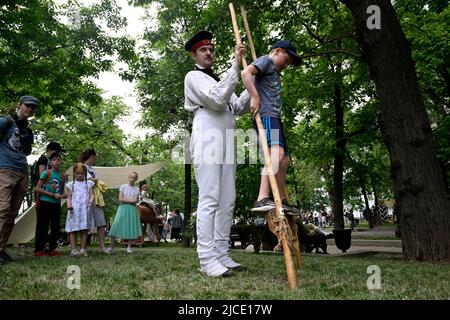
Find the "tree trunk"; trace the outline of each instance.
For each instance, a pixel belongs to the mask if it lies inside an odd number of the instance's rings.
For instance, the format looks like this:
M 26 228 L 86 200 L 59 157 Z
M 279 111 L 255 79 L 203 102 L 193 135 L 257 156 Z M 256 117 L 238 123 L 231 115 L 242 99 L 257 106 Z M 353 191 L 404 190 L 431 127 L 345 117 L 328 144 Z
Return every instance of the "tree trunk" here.
M 360 185 L 361 189 L 364 199 L 365 205 L 365 209 L 370 210 L 369 200 L 368 199 L 366 187 L 365 181 L 361 173 L 359 178 L 360 180 Z
M 344 112 L 342 104 L 342 100 L 340 82 L 341 82 L 338 78 L 336 81 L 333 99 L 335 110 L 336 127 L 335 130 L 336 146 L 334 158 L 333 186 L 332 199 L 332 206 L 334 218 L 334 229 L 339 230 L 344 229 L 343 197 L 343 181 L 344 157 L 346 145 L 346 141 L 344 138 Z M 340 66 L 338 67 L 337 77 L 341 77 L 339 72 Z
M 396 201 L 398 205 L 404 255 L 405 259 L 416 260 L 436 261 L 450 258 L 450 202 L 447 196 L 433 141 L 432 133 L 419 88 L 411 53 L 410 44 L 405 37 L 390 0 L 339 0 L 350 9 L 355 21 L 358 42 L 363 52 L 363 58 L 369 65 L 371 76 L 375 83 L 383 114 L 381 129 L 383 139 L 389 150 L 392 176 L 396 192 Z M 367 28 L 367 20 L 373 13 L 366 13 L 370 4 L 380 7 L 381 29 L 371 29 Z
M 189 226 L 190 222 L 192 208 L 191 201 L 191 163 L 190 156 L 191 158 L 190 150 L 189 139 L 185 139 L 185 149 L 184 147 L 185 153 L 185 182 L 184 205 L 184 219 L 182 228 L 183 238 L 183 247 L 189 247 L 191 242 L 191 237 L 185 232 Z
M 372 211 L 370 210 L 370 206 L 369 202 L 366 188 L 366 184 L 364 178 L 362 174 L 360 174 L 360 182 L 361 188 L 363 195 L 365 203 L 365 208 L 364 210 L 366 219 L 367 219 L 369 226 L 370 230 L 371 229 L 373 228 L 372 217 Z
M 372 213 L 371 220 L 371 228 L 374 228 L 375 224 L 379 229 L 381 227 L 380 220 L 379 203 L 379 199 L 376 187 L 375 188 L 375 184 L 372 185 L 372 186 L 374 198 L 374 209 Z

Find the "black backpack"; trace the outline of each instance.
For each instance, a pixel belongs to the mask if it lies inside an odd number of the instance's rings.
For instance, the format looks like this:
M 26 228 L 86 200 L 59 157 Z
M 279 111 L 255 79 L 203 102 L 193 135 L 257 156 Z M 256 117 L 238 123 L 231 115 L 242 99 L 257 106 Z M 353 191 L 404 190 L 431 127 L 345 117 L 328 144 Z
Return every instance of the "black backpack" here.
M 38 165 L 39 160 L 42 156 L 32 164 L 30 172 L 30 183 L 32 188 L 34 188 L 37 184 L 39 180 L 40 176 L 39 171 L 39 163 Z M 50 169 L 49 166 L 49 162 L 47 162 L 46 170 Z
M 30 179 L 31 187 L 34 188 L 37 184 L 39 180 L 39 167 L 37 159 L 32 165 L 31 167 L 30 174 Z
M 15 123 L 14 119 L 10 116 L 0 116 L 1 117 L 5 117 L 3 118 L 7 119 L 8 123 L 6 127 L 3 132 L 0 132 L 0 140 L 6 140 L 8 130 L 12 127 Z

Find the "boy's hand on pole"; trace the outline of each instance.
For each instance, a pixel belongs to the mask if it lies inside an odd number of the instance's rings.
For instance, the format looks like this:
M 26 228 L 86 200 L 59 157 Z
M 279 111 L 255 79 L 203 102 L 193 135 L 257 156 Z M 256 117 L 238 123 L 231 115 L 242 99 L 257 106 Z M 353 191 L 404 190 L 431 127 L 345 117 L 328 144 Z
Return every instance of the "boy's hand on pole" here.
M 250 104 L 250 110 L 251 112 L 253 117 L 255 117 L 257 114 L 259 110 L 260 104 L 260 100 L 259 96 L 255 96 L 257 97 L 251 97 Z
M 244 44 L 237 44 L 235 47 L 235 61 L 238 67 L 241 68 L 242 66 L 242 61 L 245 56 L 246 52 L 246 48 Z

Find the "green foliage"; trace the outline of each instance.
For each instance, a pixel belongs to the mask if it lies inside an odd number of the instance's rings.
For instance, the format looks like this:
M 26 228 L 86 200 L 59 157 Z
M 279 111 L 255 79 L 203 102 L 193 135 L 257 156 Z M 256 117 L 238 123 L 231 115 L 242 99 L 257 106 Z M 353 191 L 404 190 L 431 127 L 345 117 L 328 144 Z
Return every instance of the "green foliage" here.
M 449 142 L 450 123 L 449 119 L 450 111 L 450 44 L 448 40 L 450 35 L 450 8 L 447 1 L 419 1 L 415 2 L 402 0 L 396 3 L 396 9 L 400 17 L 401 24 L 406 36 L 411 43 L 413 58 L 416 63 L 416 70 L 419 83 L 435 138 L 437 152 L 437 156 L 446 174 L 448 186 L 450 182 L 450 155 Z
M 157 8 L 157 15 L 146 31 L 138 57 L 134 50 L 135 39 L 112 36 L 105 32 L 105 26 L 114 32 L 122 29 L 126 24 L 113 0 L 104 0 L 89 6 L 83 6 L 74 1 L 60 6 L 49 0 L 9 1 L 3 2 L 0 11 L 0 114 L 10 113 L 15 109 L 19 95 L 33 94 L 43 102 L 31 124 L 36 134 L 35 150 L 42 151 L 49 140 L 57 140 L 69 151 L 64 160 L 65 168 L 76 162 L 80 151 L 88 147 L 94 147 L 99 155 L 97 165 L 118 166 L 166 161 L 167 167 L 148 180 L 150 193 L 155 192 L 155 199 L 165 203 L 167 208 L 184 207 L 184 166 L 171 161 L 171 152 L 179 140 L 180 130 L 189 129 L 189 114 L 184 111 L 183 78 L 193 65 L 190 55 L 184 49 L 184 43 L 198 30 L 206 29 L 213 32 L 216 52 L 216 70 L 219 74 L 228 68 L 235 42 L 227 1 L 163 0 L 134 0 L 129 2 L 137 6 Z M 282 120 L 285 128 L 291 161 L 287 182 L 291 200 L 305 210 L 325 210 L 331 206 L 330 192 L 333 186 L 333 160 L 336 153 L 335 97 L 336 85 L 341 90 L 344 113 L 344 136 L 347 142 L 344 157 L 344 202 L 351 207 L 360 208 L 362 181 L 369 192 L 376 191 L 380 198 L 393 197 L 388 154 L 375 125 L 379 104 L 366 64 L 360 60 L 360 50 L 355 40 L 353 21 L 349 11 L 335 0 L 307 0 L 254 1 L 243 0 L 255 44 L 257 56 L 265 54 L 272 43 L 283 38 L 292 40 L 305 60 L 299 68 L 289 68 L 282 73 L 283 97 Z M 435 137 L 438 157 L 450 178 L 449 117 L 450 104 L 449 49 L 448 35 L 450 13 L 447 1 L 417 1 L 400 0 L 394 2 L 404 31 L 411 44 L 418 78 Z M 137 91 L 143 114 L 140 127 L 154 129 L 155 133 L 135 142 L 118 128 L 117 121 L 128 113 L 126 105 L 116 97 L 103 101 L 100 90 L 90 81 L 102 72 L 113 70 L 113 57 L 129 65 L 128 71 L 119 70 L 120 77 L 127 80 L 137 79 Z M 236 193 L 236 216 L 248 217 L 250 208 L 258 193 L 261 164 L 247 164 L 237 166 Z M 253 126 L 250 116 L 246 114 L 237 120 L 237 128 L 248 129 Z M 197 186 L 192 178 L 193 207 L 197 202 Z M 239 6 L 235 5 L 242 33 L 243 41 L 247 42 L 239 12 Z M 111 191 L 109 202 L 114 203 L 116 195 Z M 108 208 L 108 215 L 113 214 L 115 207 Z
M 127 107 L 119 98 L 113 98 L 94 106 L 89 104 L 82 104 L 75 106 L 67 106 L 68 113 L 64 116 L 56 117 L 50 114 L 34 118 L 31 125 L 35 132 L 42 133 L 37 135 L 37 144 L 34 149 L 45 151 L 45 146 L 48 141 L 57 141 L 61 143 L 68 152 L 65 156 L 64 165 L 67 167 L 78 161 L 79 155 L 82 150 L 88 148 L 93 148 L 99 153 L 97 166 L 120 166 L 128 163 L 125 147 L 123 143 L 126 137 L 115 122 L 126 114 Z
M 367 66 L 359 60 L 359 47 L 354 39 L 353 20 L 349 12 L 337 2 L 312 0 L 304 2 L 284 0 L 278 2 L 268 1 L 241 1 L 247 11 L 247 15 L 258 55 L 265 54 L 272 43 L 282 38 L 292 40 L 304 57 L 304 63 L 298 69 L 290 68 L 283 73 L 283 108 L 282 115 L 292 162 L 287 181 L 292 202 L 299 204 L 303 210 L 324 210 L 331 205 L 330 194 L 332 187 L 336 138 L 334 99 L 337 85 L 341 90 L 344 113 L 344 137 L 347 141 L 345 154 L 344 189 L 344 202 L 356 208 L 361 208 L 361 181 L 365 182 L 367 190 L 375 188 L 380 197 L 391 197 L 393 193 L 388 168 L 388 154 L 375 125 L 378 107 L 374 86 L 370 79 Z M 207 29 L 213 32 L 217 57 L 216 70 L 224 70 L 230 57 L 234 43 L 227 1 L 208 1 L 201 3 L 194 1 L 142 1 L 133 1 L 135 5 L 158 5 L 158 13 L 155 27 L 147 32 L 145 37 L 152 52 L 144 50 L 137 73 L 139 94 L 144 107 L 143 125 L 155 127 L 164 132 L 179 128 L 189 128 L 187 114 L 183 109 L 183 78 L 193 64 L 183 47 L 187 39 L 198 30 Z M 237 190 L 236 215 L 246 217 L 250 208 L 258 193 L 260 165 L 238 165 L 236 185 Z M 249 116 L 243 116 L 237 123 L 238 128 L 251 128 Z M 238 13 L 240 7 L 234 6 Z
M 217 54 L 216 70 L 222 70 L 229 64 L 225 63 L 230 57 L 234 47 L 232 33 L 225 34 L 223 30 L 230 30 L 231 26 L 223 13 L 227 8 L 227 3 L 223 1 L 210 1 L 203 3 L 196 1 L 182 1 L 167 0 L 163 1 L 133 1 L 140 5 L 158 3 L 157 24 L 155 28 L 147 31 L 144 37 L 147 43 L 141 55 L 140 63 L 135 70 L 138 81 L 137 89 L 139 94 L 143 112 L 142 124 L 158 129 L 160 132 L 165 132 L 172 128 L 188 128 L 188 113 L 184 111 L 184 78 L 187 72 L 193 69 L 193 64 L 189 53 L 185 52 L 184 45 L 189 38 L 198 30 L 207 29 L 218 35 L 223 31 L 224 38 L 216 36 L 215 45 Z
M 75 0 L 59 6 L 48 0 L 30 0 L 26 1 L 8 1 L 0 7 L 0 94 L 0 113 L 10 111 L 20 96 L 26 94 L 35 95 L 42 103 L 36 116 L 65 116 L 71 112 L 70 108 L 82 104 L 98 105 L 101 101 L 100 92 L 88 78 L 97 77 L 101 72 L 113 70 L 113 55 L 120 61 L 132 64 L 136 59 L 134 52 L 134 40 L 124 37 L 115 37 L 107 35 L 102 25 L 106 25 L 111 30 L 116 31 L 124 27 L 126 22 L 119 14 L 118 8 L 113 0 L 104 0 L 97 4 L 87 7 L 79 5 Z M 121 75 L 126 79 L 131 79 L 130 74 L 122 72 Z M 61 22 L 69 20 L 68 24 Z

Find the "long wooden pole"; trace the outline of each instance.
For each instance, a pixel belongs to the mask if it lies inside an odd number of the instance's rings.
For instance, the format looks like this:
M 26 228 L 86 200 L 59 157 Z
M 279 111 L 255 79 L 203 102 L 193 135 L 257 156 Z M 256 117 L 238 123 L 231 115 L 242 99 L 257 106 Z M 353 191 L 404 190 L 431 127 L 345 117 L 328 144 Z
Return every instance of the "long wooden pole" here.
M 278 185 L 275 176 L 271 159 L 270 151 L 268 145 L 265 131 L 259 113 L 257 113 L 255 118 L 257 125 L 264 153 L 265 163 L 275 203 L 275 214 L 279 223 L 279 232 L 280 240 L 283 250 L 285 260 L 285 264 L 288 278 L 288 282 L 291 289 L 297 288 L 297 280 L 292 255 L 292 253 L 288 244 L 286 231 L 286 221 L 282 207 Z M 229 6 L 235 35 L 237 44 L 241 44 L 241 38 L 233 3 L 229 2 Z M 242 59 L 243 68 L 247 68 L 247 63 L 244 56 Z M 257 54 L 252 52 L 255 56 Z
M 256 53 L 252 36 L 250 30 L 247 18 L 246 12 L 243 6 L 241 5 L 240 7 L 241 15 L 246 33 L 250 48 L 251 52 L 252 59 L 256 61 L 257 57 Z

